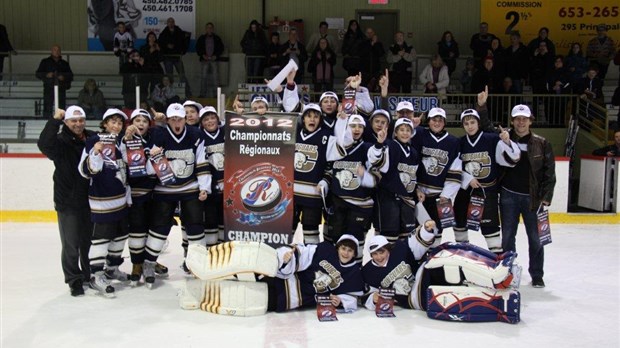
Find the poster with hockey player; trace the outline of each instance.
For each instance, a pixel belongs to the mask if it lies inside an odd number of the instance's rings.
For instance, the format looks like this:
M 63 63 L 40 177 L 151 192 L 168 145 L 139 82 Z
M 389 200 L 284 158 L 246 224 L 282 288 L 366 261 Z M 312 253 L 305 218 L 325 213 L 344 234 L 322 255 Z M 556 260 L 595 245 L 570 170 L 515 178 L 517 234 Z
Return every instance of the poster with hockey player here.
M 87 25 L 88 31 L 87 38 L 89 51 L 112 51 L 114 44 L 114 37 L 117 31 L 117 22 L 125 22 L 127 31 L 133 39 L 133 47 L 137 49 L 144 45 L 148 33 L 153 32 L 158 36 L 166 27 L 168 18 L 174 18 L 176 24 L 186 33 L 195 39 L 189 41 L 189 51 L 193 51 L 194 43 L 196 36 L 195 25 L 196 0 L 159 1 L 145 0 L 87 0 Z
M 293 197 L 295 138 L 298 114 L 268 113 L 264 115 L 252 114 L 238 115 L 227 111 L 225 116 L 226 126 L 224 196 L 224 212 L 225 240 L 230 241 L 257 241 L 264 242 L 272 246 L 290 244 L 292 240 Z

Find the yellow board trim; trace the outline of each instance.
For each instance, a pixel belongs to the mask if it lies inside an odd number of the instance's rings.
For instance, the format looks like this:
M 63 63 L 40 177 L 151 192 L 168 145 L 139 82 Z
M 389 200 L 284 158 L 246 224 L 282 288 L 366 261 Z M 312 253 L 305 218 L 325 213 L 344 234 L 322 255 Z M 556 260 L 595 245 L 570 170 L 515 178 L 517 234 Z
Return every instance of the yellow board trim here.
M 571 213 L 550 213 L 550 222 L 560 224 L 620 224 L 620 214 L 604 213 L 589 214 Z M 55 211 L 14 210 L 0 210 L 0 222 L 36 223 L 42 223 L 57 222 L 57 215 Z

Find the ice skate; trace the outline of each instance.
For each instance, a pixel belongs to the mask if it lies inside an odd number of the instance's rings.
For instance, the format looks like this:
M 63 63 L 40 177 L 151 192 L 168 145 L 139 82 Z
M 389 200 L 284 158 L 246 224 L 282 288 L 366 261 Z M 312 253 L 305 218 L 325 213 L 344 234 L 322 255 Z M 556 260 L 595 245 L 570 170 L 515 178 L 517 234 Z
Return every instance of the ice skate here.
M 156 275 L 161 278 L 167 278 L 168 276 L 168 268 L 165 266 L 159 263 L 156 263 L 155 266 L 154 270 Z
M 118 266 L 108 266 L 106 270 L 105 271 L 105 276 L 106 276 L 108 280 L 117 280 L 122 282 L 126 282 L 130 280 L 130 276 L 126 273 L 120 270 Z
M 100 271 L 92 275 L 89 284 L 92 289 L 96 290 L 103 296 L 107 298 L 115 298 L 115 289 L 110 283 L 106 276 L 105 277 L 104 271 Z
M 156 262 L 146 260 L 143 265 L 143 273 L 145 281 L 145 284 L 148 289 L 152 289 L 155 281 L 155 272 Z
M 142 276 L 143 270 L 143 264 L 139 263 L 141 264 L 133 264 L 132 272 L 130 276 L 130 286 L 135 287 L 137 286 Z

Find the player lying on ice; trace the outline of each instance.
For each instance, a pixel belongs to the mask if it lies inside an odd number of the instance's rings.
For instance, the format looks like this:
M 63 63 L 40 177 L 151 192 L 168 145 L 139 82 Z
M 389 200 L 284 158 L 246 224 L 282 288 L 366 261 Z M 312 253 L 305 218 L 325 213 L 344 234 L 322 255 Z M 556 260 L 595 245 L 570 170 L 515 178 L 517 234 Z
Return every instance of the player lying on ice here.
M 331 294 L 334 305 L 345 311 L 354 311 L 357 307 L 356 296 L 362 291 L 358 280 L 359 270 L 352 261 L 356 250 L 353 236 L 342 235 L 335 247 L 325 242 L 314 245 L 274 248 L 259 242 L 228 242 L 209 249 L 199 245 L 190 246 L 186 263 L 197 279 L 189 280 L 180 295 L 180 306 L 185 309 L 199 309 L 218 314 L 241 316 L 262 315 L 269 310 L 282 311 L 314 305 L 314 296 L 318 294 Z M 374 293 L 382 287 L 394 289 L 396 293 L 396 303 L 403 307 L 427 310 L 430 318 L 466 321 L 502 321 L 514 323 L 519 321 L 520 298 L 513 286 L 518 284 L 519 271 L 513 274 L 513 263 L 517 255 L 511 252 L 498 255 L 470 244 L 460 243 L 444 243 L 427 255 L 428 247 L 435 240 L 436 224 L 429 219 L 406 239 L 391 244 L 382 236 L 372 237 L 369 248 L 372 259 L 364 267 L 369 290 L 365 307 L 372 309 L 377 298 Z
M 316 244 L 284 246 L 276 250 L 265 244 L 254 242 L 227 242 L 208 249 L 201 247 L 190 246 L 187 261 L 188 267 L 198 279 L 188 280 L 180 298 L 180 306 L 185 309 L 200 309 L 219 314 L 245 316 L 264 314 L 267 310 L 281 312 L 303 307 L 316 307 L 315 295 L 328 295 L 333 305 L 340 311 L 351 312 L 357 309 L 358 297 L 363 294 L 364 286 L 359 265 L 354 261 L 359 246 L 357 239 L 351 235 L 345 234 L 338 241 L 335 246 L 327 241 Z M 260 281 L 256 282 L 257 275 Z
M 517 288 L 519 283 L 520 267 L 513 263 L 517 253 L 509 252 L 499 255 L 468 243 L 444 243 L 429 251 L 428 247 L 433 243 L 435 236 L 431 231 L 436 231 L 434 221 L 428 219 L 423 230 L 419 228 L 413 236 L 391 243 L 383 236 L 375 236 L 368 242 L 368 248 L 371 258 L 361 269 L 368 290 L 364 297 L 366 309 L 374 310 L 379 298 L 379 289 L 383 288 L 395 290 L 394 302 L 402 307 L 427 311 L 428 316 L 434 319 L 464 321 L 500 321 L 512 323 L 519 323 L 520 297 Z

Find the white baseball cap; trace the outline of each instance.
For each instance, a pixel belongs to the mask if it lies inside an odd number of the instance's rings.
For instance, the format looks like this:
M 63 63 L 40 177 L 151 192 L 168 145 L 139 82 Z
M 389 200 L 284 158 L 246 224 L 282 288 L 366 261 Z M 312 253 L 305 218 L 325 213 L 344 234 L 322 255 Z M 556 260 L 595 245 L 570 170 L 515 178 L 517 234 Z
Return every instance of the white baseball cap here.
M 413 123 L 410 119 L 404 118 L 399 118 L 395 123 L 393 136 L 395 136 L 397 130 L 399 126 L 404 125 L 402 124 L 410 126 L 412 133 L 415 128 Z
M 439 116 L 443 117 L 445 119 L 447 118 L 445 110 L 441 108 L 439 108 L 435 107 L 437 108 L 432 108 L 429 112 L 428 117 L 431 118 Z
M 202 108 L 201 108 L 199 112 L 199 117 L 202 118 L 202 116 L 207 114 L 208 113 L 212 113 L 218 116 L 217 110 L 214 107 L 210 106 L 206 106 Z
M 306 113 L 307 111 L 312 110 L 317 111 L 320 115 L 322 112 L 322 111 L 319 105 L 314 103 L 310 103 L 306 105 L 305 104 L 303 108 L 302 115 Z
M 323 93 L 322 94 L 319 100 L 319 103 L 321 103 L 323 99 L 327 97 L 331 97 L 335 99 L 338 104 L 339 100 L 339 99 L 336 93 L 329 91 Z
M 176 117 L 186 118 L 185 117 L 185 110 L 183 105 L 179 103 L 173 103 L 168 106 L 166 113 L 167 118 Z
M 389 112 L 385 110 L 381 109 L 376 109 L 372 114 L 369 119 L 370 120 L 377 116 L 383 116 L 387 118 L 388 122 L 392 119 L 391 118 Z
M 85 111 L 80 106 L 74 105 L 68 107 L 65 112 L 64 120 L 74 119 L 79 118 L 85 118 L 86 116 Z
M 343 234 L 338 240 L 336 244 L 336 247 L 338 247 L 341 242 L 345 240 L 350 240 L 354 242 L 356 246 L 355 253 L 357 256 L 357 250 L 359 247 L 359 241 L 353 235 L 349 234 Z
M 531 117 L 531 113 L 530 108 L 526 105 L 520 104 L 513 107 L 511 114 L 512 117 L 522 116 L 527 117 Z
M 368 244 L 368 248 L 370 254 L 390 244 L 386 237 L 381 235 L 376 235 L 371 238 Z
M 461 122 L 466 116 L 473 116 L 477 118 L 478 119 L 480 119 L 480 117 L 477 111 L 473 109 L 466 109 L 461 113 L 460 118 Z
M 123 117 L 124 120 L 127 120 L 128 118 L 126 114 L 122 111 L 120 109 L 114 108 L 111 108 L 107 109 L 102 118 L 102 120 L 104 120 L 109 117 L 114 115 L 118 115 Z
M 188 106 L 192 106 L 196 108 L 197 110 L 198 111 L 202 109 L 204 107 L 199 103 L 191 100 L 187 100 L 181 105 L 184 107 Z
M 366 123 L 362 116 L 355 114 L 353 115 L 351 115 L 348 120 L 348 125 L 356 124 L 360 124 L 365 127 L 366 127 Z
M 265 97 L 261 96 L 257 96 L 253 98 L 250 105 L 252 105 L 257 102 L 264 102 L 267 106 L 267 107 L 269 106 L 269 102 L 268 101 Z
M 139 109 L 136 109 L 131 113 L 130 118 L 132 121 L 135 117 L 139 116 L 143 116 L 149 118 L 147 119 L 151 119 L 151 115 L 150 114 L 147 110 L 138 108 Z
M 399 102 L 396 108 L 396 110 L 397 112 L 403 110 L 415 111 L 414 110 L 412 103 L 407 101 L 402 101 L 400 102 Z

